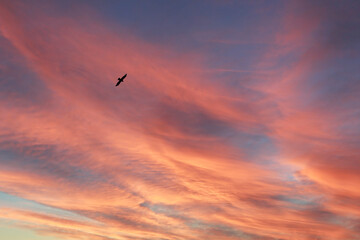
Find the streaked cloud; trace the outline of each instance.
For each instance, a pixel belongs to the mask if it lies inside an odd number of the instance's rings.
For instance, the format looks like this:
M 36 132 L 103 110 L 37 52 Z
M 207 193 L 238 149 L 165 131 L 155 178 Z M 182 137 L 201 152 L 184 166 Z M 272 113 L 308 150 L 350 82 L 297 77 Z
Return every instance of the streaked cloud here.
M 72 6 L 69 2 L 20 2 L 5 1 L 0 4 L 0 73 L 2 86 L 0 90 L 0 222 L 26 231 L 30 229 L 42 236 L 63 239 L 333 239 L 354 239 L 359 237 L 359 146 L 359 83 L 357 79 L 359 56 L 353 53 L 360 50 L 357 11 L 359 4 L 351 1 L 341 4 L 335 2 L 319 5 L 305 1 L 277 2 L 272 6 L 261 2 L 244 4 L 210 2 L 206 9 L 214 14 L 214 19 L 192 10 L 186 1 L 181 12 L 187 12 L 196 24 L 188 30 L 178 15 L 169 19 L 174 36 L 186 35 L 183 42 L 174 39 L 165 44 L 154 35 L 146 36 L 144 18 L 135 19 L 133 24 L 124 20 L 104 16 L 104 12 L 112 13 L 107 2 L 102 10 L 97 2 L 79 2 Z M 116 78 L 127 71 L 128 77 L 120 87 L 114 88 Z M 135 8 L 137 3 L 114 3 L 114 7 Z M 223 15 L 216 7 L 228 11 L 233 20 L 221 20 Z M 163 7 L 174 12 L 179 3 L 168 3 Z M 248 19 L 248 24 L 239 23 L 239 31 L 233 31 L 237 21 Z M 238 11 L 244 13 L 247 8 L 250 14 L 235 18 Z M 169 29 L 165 24 L 153 30 Z M 209 22 L 214 22 L 214 27 L 203 27 Z M 242 33 L 249 33 L 247 38 L 237 37 Z M 262 43 L 260 48 L 254 48 L 254 42 Z M 201 8 L 201 3 L 195 3 L 194 8 Z M 195 48 L 200 41 L 204 44 Z

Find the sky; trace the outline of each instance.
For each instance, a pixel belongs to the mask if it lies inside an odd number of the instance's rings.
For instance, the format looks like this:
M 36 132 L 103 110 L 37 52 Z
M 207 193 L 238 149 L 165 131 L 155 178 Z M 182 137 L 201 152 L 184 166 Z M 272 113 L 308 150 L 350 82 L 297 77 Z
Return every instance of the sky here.
M 360 238 L 360 1 L 263 0 L 247 1 L 169 1 L 161 0 L 143 1 L 87 0 L 35 1 L 0 0 L 0 240 L 205 240 L 355 240 Z M 116 88 L 117 78 L 126 74 L 126 80 Z

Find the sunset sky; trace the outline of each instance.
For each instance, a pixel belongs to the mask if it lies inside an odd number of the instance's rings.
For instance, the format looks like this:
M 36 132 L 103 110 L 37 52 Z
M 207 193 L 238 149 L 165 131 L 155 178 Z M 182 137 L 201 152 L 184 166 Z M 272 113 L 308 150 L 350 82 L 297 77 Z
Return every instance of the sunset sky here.
M 360 240 L 360 1 L 311 0 L 199 1 L 182 0 L 176 1 L 159 0 L 143 1 L 91 0 L 27 1 L 0 0 L 0 240 L 303 240 Z M 127 73 L 127 79 L 115 88 L 118 78 Z

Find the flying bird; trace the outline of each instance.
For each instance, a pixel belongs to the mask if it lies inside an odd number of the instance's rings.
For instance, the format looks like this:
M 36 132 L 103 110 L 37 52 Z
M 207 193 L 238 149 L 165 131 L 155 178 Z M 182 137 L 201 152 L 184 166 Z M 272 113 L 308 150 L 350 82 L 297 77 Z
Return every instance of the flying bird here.
M 118 77 L 118 82 L 116 84 L 117 87 L 121 82 L 123 82 L 125 78 L 127 75 L 126 73 L 123 77 L 119 78 Z

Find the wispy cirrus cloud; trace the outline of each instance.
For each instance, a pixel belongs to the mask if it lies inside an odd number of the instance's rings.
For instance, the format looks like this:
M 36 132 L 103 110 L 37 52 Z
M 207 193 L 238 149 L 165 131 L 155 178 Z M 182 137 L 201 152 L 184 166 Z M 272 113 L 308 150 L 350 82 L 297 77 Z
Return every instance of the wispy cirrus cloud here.
M 357 95 L 358 81 L 352 77 L 357 59 L 348 49 L 358 49 L 356 31 L 349 22 L 356 22 L 354 10 L 332 4 L 320 11 L 318 6 L 308 13 L 296 10 L 309 8 L 306 3 L 284 4 L 289 13 L 281 15 L 283 23 L 277 31 L 265 33 L 275 45 L 266 45 L 256 66 L 247 75 L 236 78 L 228 76 L 226 82 L 216 73 L 209 74 L 206 61 L 201 61 L 207 53 L 202 49 L 195 53 L 183 53 L 151 43 L 133 34 L 115 32 L 92 10 L 86 10 L 92 17 L 72 12 L 65 14 L 50 4 L 42 5 L 44 9 L 31 8 L 25 3 L 3 2 L 0 7 L 1 41 L 2 51 L 13 58 L 6 60 L 2 58 L 6 91 L 1 91 L 0 104 L 0 166 L 0 191 L 47 206 L 76 214 L 85 218 L 66 218 L 60 213 L 18 208 L 13 206 L 2 207 L 2 218 L 47 235 L 78 239 L 202 239 L 214 237 L 218 239 L 348 239 L 358 237 L 356 222 L 360 215 L 355 203 L 358 198 L 358 146 Z M 114 80 L 119 72 L 128 72 L 129 78 L 121 88 L 114 88 Z M 328 20 L 332 13 L 344 14 L 344 19 Z M 26 80 L 13 81 L 19 77 L 23 75 Z M 343 34 L 343 38 L 336 38 L 337 33 Z

